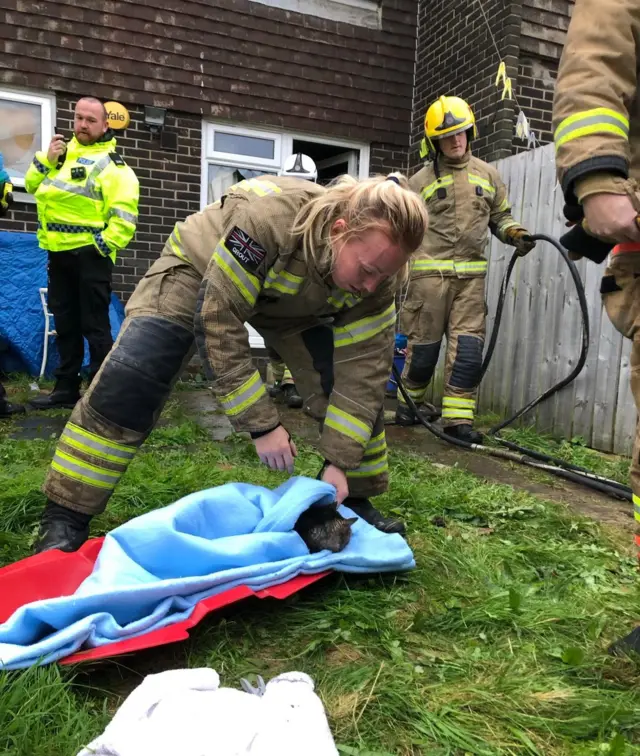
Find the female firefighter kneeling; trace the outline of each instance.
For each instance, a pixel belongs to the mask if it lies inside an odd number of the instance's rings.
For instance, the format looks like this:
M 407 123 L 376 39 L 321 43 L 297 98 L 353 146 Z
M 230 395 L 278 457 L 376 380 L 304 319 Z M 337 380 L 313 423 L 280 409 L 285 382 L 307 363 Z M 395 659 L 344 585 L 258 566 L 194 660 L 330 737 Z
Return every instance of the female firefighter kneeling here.
M 359 182 L 345 175 L 326 188 L 305 180 L 270 176 L 245 180 L 229 189 L 223 199 L 177 224 L 162 253 L 138 285 L 127 306 L 127 316 L 117 341 L 91 386 L 74 409 L 60 439 L 43 489 L 48 498 L 35 551 L 78 549 L 88 536 L 90 518 L 102 512 L 127 466 L 156 423 L 174 383 L 197 346 L 214 393 L 236 431 L 250 432 L 260 459 L 272 469 L 293 471 L 296 450 L 252 362 L 246 322 L 250 323 L 290 367 L 308 413 L 322 422 L 320 448 L 326 460 L 320 478 L 336 486 L 338 499 L 381 530 L 404 533 L 402 522 L 383 517 L 367 499 L 388 489 L 388 474 L 382 406 L 392 360 L 396 316 L 394 300 L 410 255 L 420 246 L 427 226 L 427 213 L 419 196 L 410 190 L 404 177 L 374 177 Z

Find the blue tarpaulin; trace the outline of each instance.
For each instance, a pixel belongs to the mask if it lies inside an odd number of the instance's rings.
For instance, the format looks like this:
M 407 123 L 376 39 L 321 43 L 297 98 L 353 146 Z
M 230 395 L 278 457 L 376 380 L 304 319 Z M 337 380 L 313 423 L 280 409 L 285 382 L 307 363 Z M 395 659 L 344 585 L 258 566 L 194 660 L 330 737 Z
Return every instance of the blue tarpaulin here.
M 45 320 L 39 292 L 40 287 L 47 287 L 47 254 L 39 248 L 35 234 L 0 231 L 0 264 L 2 272 L 2 282 L 0 286 L 0 338 L 9 345 L 9 351 L 0 351 L 0 370 L 5 372 L 18 371 L 27 372 L 32 375 L 39 375 L 43 353 Z M 124 318 L 124 308 L 116 295 L 112 294 L 110 316 L 113 338 L 116 338 Z M 49 338 L 49 353 L 46 372 L 49 376 L 57 365 L 58 359 L 54 336 Z M 84 366 L 88 365 L 88 348 L 85 341 L 85 357 Z M 54 328 L 52 318 L 49 327 Z

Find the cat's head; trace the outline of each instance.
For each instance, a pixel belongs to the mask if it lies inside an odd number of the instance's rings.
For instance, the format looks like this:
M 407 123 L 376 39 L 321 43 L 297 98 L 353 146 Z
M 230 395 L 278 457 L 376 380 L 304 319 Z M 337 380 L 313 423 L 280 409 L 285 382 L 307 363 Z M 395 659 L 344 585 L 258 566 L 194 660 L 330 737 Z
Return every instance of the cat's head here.
M 357 517 L 349 518 L 345 518 L 336 511 L 330 520 L 312 526 L 306 534 L 305 540 L 311 552 L 321 551 L 326 549 L 334 553 L 344 550 L 349 543 L 351 538 L 351 526 L 357 521 Z

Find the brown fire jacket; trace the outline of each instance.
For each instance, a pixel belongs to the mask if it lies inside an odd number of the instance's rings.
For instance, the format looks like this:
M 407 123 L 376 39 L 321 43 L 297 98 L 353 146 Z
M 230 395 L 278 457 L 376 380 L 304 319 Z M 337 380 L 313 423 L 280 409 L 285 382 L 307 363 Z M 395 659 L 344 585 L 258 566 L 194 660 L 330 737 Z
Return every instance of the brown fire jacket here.
M 429 214 L 429 225 L 423 245 L 414 258 L 411 267 L 411 278 L 417 278 L 430 275 L 442 275 L 463 278 L 486 275 L 487 262 L 484 256 L 488 229 L 502 241 L 508 243 L 506 232 L 510 229 L 523 228 L 512 217 L 505 186 L 495 168 L 475 157 L 468 151 L 460 162 L 453 162 L 441 154 L 438 159 L 439 178 L 436 174 L 434 163 L 428 163 L 410 179 L 410 187 L 424 198 Z
M 331 260 L 329 244 L 316 233 L 313 249 L 303 249 L 301 241 L 290 233 L 294 220 L 303 204 L 327 190 L 307 180 L 265 176 L 237 183 L 220 201 L 177 224 L 162 253 L 175 261 L 176 256 L 193 265 L 204 278 L 195 317 L 196 340 L 216 397 L 237 431 L 261 431 L 274 428 L 279 422 L 277 409 L 267 396 L 263 383 L 252 362 L 246 321 L 262 333 L 295 334 L 322 322 L 332 325 L 334 352 L 334 382 L 322 431 L 320 448 L 326 459 L 345 469 L 358 468 L 378 413 L 383 404 L 385 387 L 391 368 L 396 315 L 394 299 L 398 283 L 395 277 L 384 283 L 374 294 L 362 297 L 337 288 L 331 281 Z M 297 366 L 289 364 L 294 376 Z
M 558 177 L 568 204 L 582 202 L 588 195 L 602 192 L 625 194 L 624 181 L 629 177 L 640 178 L 640 125 L 638 91 L 638 70 L 637 41 L 640 37 L 640 2 L 636 0 L 576 0 L 567 38 L 560 65 L 553 110 L 554 132 Z

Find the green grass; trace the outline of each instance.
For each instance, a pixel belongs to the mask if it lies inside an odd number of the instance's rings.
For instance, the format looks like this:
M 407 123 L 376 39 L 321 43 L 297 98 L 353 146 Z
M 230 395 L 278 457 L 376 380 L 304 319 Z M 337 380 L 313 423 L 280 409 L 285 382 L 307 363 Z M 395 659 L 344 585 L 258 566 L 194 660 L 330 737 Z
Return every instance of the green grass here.
M 227 685 L 237 686 L 240 677 L 299 669 L 311 674 L 326 705 L 340 753 L 361 756 L 538 754 L 546 756 L 613 754 L 640 754 L 640 663 L 606 655 L 607 643 L 632 629 L 639 619 L 640 596 L 630 534 L 620 534 L 507 485 L 488 484 L 457 468 L 437 468 L 419 457 L 404 452 L 391 455 L 391 491 L 379 500 L 381 509 L 406 519 L 418 569 L 404 575 L 360 577 L 331 576 L 287 601 L 250 600 L 200 624 L 186 642 L 89 667 L 47 668 L 0 675 L 0 753 L 18 756 L 70 756 L 101 731 L 121 699 L 149 672 L 183 666 L 212 665 Z M 173 403 L 165 414 L 166 425 L 157 429 L 131 466 L 105 514 L 93 521 L 93 535 L 102 534 L 125 520 L 198 489 L 240 479 L 273 487 L 285 479 L 259 465 L 250 442 L 239 436 L 217 445 Z M 8 439 L 6 429 L 0 436 L 0 564 L 28 555 L 44 497 L 39 489 L 54 446 L 51 440 L 25 442 Z M 297 472 L 314 476 L 321 462 L 318 454 L 303 444 Z
M 570 441 L 563 439 L 557 440 L 547 435 L 540 434 L 530 427 L 522 427 L 502 430 L 500 435 L 509 441 L 549 455 L 585 468 L 599 475 L 610 478 L 622 483 L 629 484 L 629 459 L 623 456 L 602 453 L 585 446 L 584 440 L 579 436 Z

